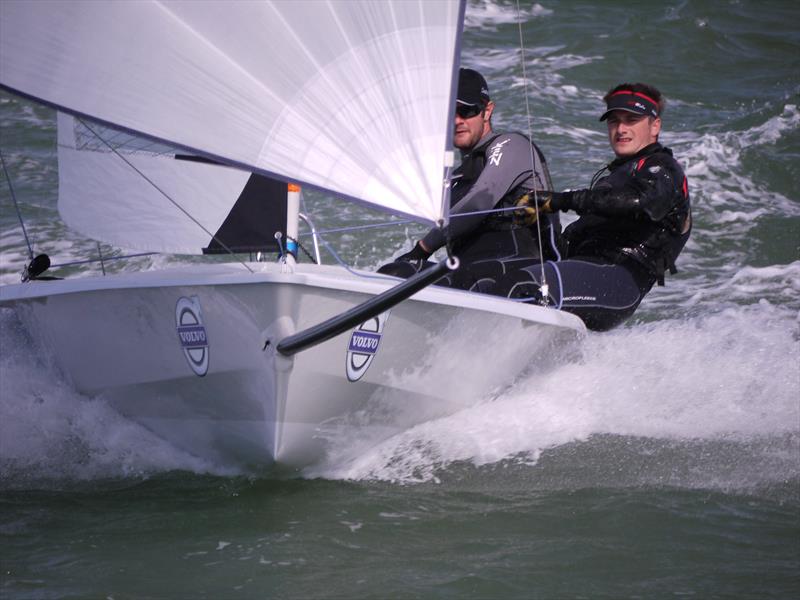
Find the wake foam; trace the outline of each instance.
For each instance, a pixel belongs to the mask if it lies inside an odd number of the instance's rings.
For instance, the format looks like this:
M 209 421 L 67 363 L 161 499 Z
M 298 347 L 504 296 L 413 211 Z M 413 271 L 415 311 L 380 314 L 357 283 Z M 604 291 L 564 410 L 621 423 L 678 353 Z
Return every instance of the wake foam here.
M 499 25 L 516 25 L 520 20 L 523 24 L 534 18 L 543 17 L 552 15 L 554 11 L 546 8 L 536 2 L 529 7 L 521 6 L 518 14 L 516 4 L 510 2 L 498 3 L 487 0 L 479 0 L 468 3 L 465 15 L 465 28 L 492 31 L 496 31 Z
M 225 475 L 231 473 L 177 449 L 139 425 L 125 418 L 100 399 L 89 399 L 75 392 L 44 353 L 38 353 L 11 310 L 0 309 L 0 338 L 3 342 L 0 357 L 0 487 L 11 488 L 49 487 L 62 482 L 105 479 L 145 477 L 155 473 L 176 470 Z
M 739 476 L 734 480 L 724 455 L 737 455 L 737 473 L 759 472 L 771 479 L 797 478 L 800 467 L 790 455 L 800 436 L 800 367 L 797 363 L 799 334 L 797 319 L 785 310 L 768 304 L 727 310 L 713 316 L 684 321 L 667 321 L 588 337 L 583 348 L 583 358 L 543 374 L 536 374 L 517 382 L 511 389 L 456 413 L 412 427 L 368 449 L 360 447 L 350 460 L 309 470 L 309 475 L 338 479 L 379 480 L 407 483 L 438 481 L 460 463 L 480 467 L 491 464 L 536 465 L 544 453 L 570 470 L 575 444 L 628 445 L 669 456 L 670 450 L 703 448 L 708 454 L 702 477 L 677 479 L 690 486 L 716 480 L 715 487 L 744 484 Z M 599 472 L 616 470 L 641 483 L 654 479 L 638 473 L 637 465 L 623 462 L 605 465 Z M 761 448 L 749 462 L 741 447 Z M 767 473 L 757 466 L 767 461 L 775 467 Z M 773 456 L 776 448 L 788 456 Z M 670 479 L 669 473 L 662 471 L 661 479 Z
M 450 480 L 466 468 L 503 472 L 510 477 L 523 476 L 543 487 L 561 485 L 571 487 L 662 484 L 721 489 L 740 489 L 800 478 L 797 456 L 800 449 L 800 365 L 800 325 L 797 310 L 765 302 L 744 306 L 731 305 L 716 314 L 651 323 L 588 336 L 570 355 L 552 354 L 551 365 L 522 374 L 516 381 L 505 371 L 486 383 L 485 391 L 458 410 L 469 390 L 458 359 L 477 355 L 468 344 L 449 346 L 453 380 L 438 383 L 452 390 L 452 405 L 433 406 L 409 402 L 389 416 L 402 430 L 388 438 L 353 435 L 353 427 L 325 432 L 330 448 L 328 460 L 303 472 L 305 477 L 418 483 Z M 236 474 L 183 452 L 116 412 L 101 400 L 79 396 L 42 353 L 36 351 L 10 310 L 0 310 L 2 349 L 0 367 L 0 485 L 9 489 L 59 485 L 59 482 L 142 477 L 173 470 L 224 475 Z M 420 423 L 420 414 L 409 414 L 406 425 L 396 419 L 403 411 L 423 410 L 426 421 Z M 514 339 L 507 333 L 485 343 L 510 346 Z M 424 372 L 404 376 L 426 377 Z
M 781 114 L 769 118 L 763 123 L 744 130 L 732 130 L 699 134 L 695 132 L 667 133 L 670 144 L 675 148 L 677 157 L 685 166 L 691 190 L 700 189 L 704 201 L 695 207 L 713 224 L 724 225 L 724 236 L 740 239 L 754 224 L 757 217 L 763 214 L 778 214 L 784 216 L 800 216 L 800 205 L 795 202 L 755 181 L 744 172 L 743 155 L 746 150 L 773 144 L 800 127 L 800 112 L 796 105 L 786 104 Z M 721 232 L 710 231 L 711 236 Z

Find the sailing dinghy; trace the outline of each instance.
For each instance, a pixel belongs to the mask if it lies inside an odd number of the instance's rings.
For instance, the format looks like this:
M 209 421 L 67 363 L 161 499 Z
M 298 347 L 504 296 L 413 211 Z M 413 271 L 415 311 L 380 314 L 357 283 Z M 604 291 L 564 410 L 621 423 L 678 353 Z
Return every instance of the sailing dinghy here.
M 580 337 L 586 329 L 577 317 L 552 309 L 428 285 L 444 272 L 446 263 L 408 282 L 327 265 L 297 263 L 292 256 L 298 228 L 297 185 L 309 186 L 347 200 L 433 224 L 447 219 L 447 176 L 452 165 L 451 127 L 464 3 L 455 0 L 298 2 L 28 2 L 7 0 L 0 4 L 0 87 L 58 109 L 59 210 L 66 223 L 87 236 L 121 247 L 186 254 L 259 251 L 275 244 L 274 227 L 258 221 L 284 217 L 282 261 L 188 264 L 168 269 L 58 280 L 33 280 L 0 288 L 0 305 L 14 310 L 40 348 L 47 351 L 78 392 L 102 398 L 176 445 L 216 462 L 254 467 L 277 464 L 297 469 L 322 459 L 332 435 L 382 436 L 469 405 L 510 381 L 539 357 Z M 275 185 L 291 191 L 276 202 Z

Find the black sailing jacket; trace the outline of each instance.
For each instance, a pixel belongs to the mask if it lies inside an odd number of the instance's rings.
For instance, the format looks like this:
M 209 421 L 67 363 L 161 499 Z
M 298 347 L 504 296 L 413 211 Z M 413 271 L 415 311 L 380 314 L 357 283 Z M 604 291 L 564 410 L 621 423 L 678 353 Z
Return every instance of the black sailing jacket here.
M 687 180 L 681 167 L 674 158 L 670 149 L 655 143 L 643 149 L 634 156 L 615 160 L 608 166 L 609 174 L 596 182 L 590 189 L 574 192 L 568 207 L 582 216 L 565 230 L 569 257 L 598 257 L 616 263 L 634 263 L 642 266 L 662 286 L 665 270 L 676 273 L 675 260 L 688 239 L 691 229 L 691 211 Z

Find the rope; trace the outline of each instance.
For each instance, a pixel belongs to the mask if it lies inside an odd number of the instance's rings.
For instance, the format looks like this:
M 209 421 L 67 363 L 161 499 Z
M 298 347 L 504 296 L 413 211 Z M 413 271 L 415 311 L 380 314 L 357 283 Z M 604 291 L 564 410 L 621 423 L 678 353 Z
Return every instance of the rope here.
M 379 274 L 371 275 L 363 273 L 360 273 L 354 270 L 345 262 L 338 255 L 333 249 L 328 242 L 321 237 L 319 237 L 320 240 L 325 247 L 331 254 L 339 265 L 343 267 L 348 272 L 355 276 L 368 279 L 389 280 L 395 280 L 395 277 Z
M 225 251 L 232 256 L 249 271 L 254 272 L 243 260 L 237 258 L 233 251 L 206 228 L 174 199 L 121 154 L 118 150 L 102 137 L 88 124 L 84 120 L 78 119 L 91 133 L 146 181 L 157 191 L 200 228 L 212 239 L 218 242 Z M 327 241 L 323 238 L 323 234 L 344 233 L 363 230 L 400 225 L 405 225 L 417 222 L 410 219 L 405 219 L 362 225 L 350 226 L 316 231 L 317 237 L 338 263 L 352 274 L 360 277 L 380 279 L 384 280 L 393 278 L 381 275 L 366 275 L 355 271 L 346 264 Z M 518 210 L 517 206 L 468 212 L 450 216 L 450 218 L 460 218 L 475 215 L 484 215 Z M 298 240 L 291 238 L 302 250 L 311 261 L 316 264 L 316 260 L 311 254 Z M 538 241 L 541 255 L 542 249 L 541 228 L 537 218 Z M 95 259 L 53 266 L 62 266 L 92 262 L 97 262 Z M 535 175 L 535 164 L 533 154 L 533 148 L 531 145 L 531 155 L 532 171 Z M 301 232 L 297 237 L 311 236 L 314 232 Z M 526 110 L 528 110 L 529 132 L 530 139 L 530 112 L 527 106 L 527 93 L 526 95 Z M 130 256 L 145 256 L 151 253 L 144 253 Z M 32 251 L 29 243 L 29 252 L 32 258 Z M 449 245 L 446 252 L 451 255 Z M 534 188 L 534 199 L 537 192 Z M 523 78 L 525 76 L 523 62 Z M 536 206 L 537 213 L 538 217 L 538 206 Z
M 559 285 L 559 299 L 555 309 L 561 310 L 563 302 L 563 295 L 564 293 L 563 282 L 560 271 L 556 262 L 551 261 L 547 262 L 552 265 L 557 277 Z
M 322 244 L 328 251 L 337 263 L 350 273 L 358 277 L 384 280 L 393 278 L 381 275 L 367 275 L 354 270 L 338 255 L 330 244 L 323 238 L 323 234 L 334 233 L 343 233 L 371 228 L 385 227 L 406 224 L 416 222 L 409 220 L 402 221 L 389 221 L 373 224 L 358 226 L 344 227 L 326 230 L 316 230 L 317 237 Z M 450 216 L 451 219 L 465 217 L 473 215 L 482 215 L 498 213 L 512 212 L 520 209 L 517 207 L 506 207 L 504 208 L 490 209 L 478 211 L 472 211 Z M 315 264 L 316 262 L 314 259 L 298 240 L 294 240 L 298 245 Z M 297 235 L 301 237 L 314 235 L 312 232 L 301 232 Z M 446 248 L 447 256 L 451 258 L 450 248 Z M 557 251 L 554 238 L 552 241 L 552 246 Z M 555 236 L 554 235 L 551 228 L 551 236 Z
M 18 217 L 28 250 L 29 260 L 33 260 L 33 251 L 24 223 L 12 184 L 11 179 L 6 167 L 6 163 L 0 150 L 0 164 L 2 164 L 3 171 L 7 180 L 8 185 L 14 206 Z
M 101 258 L 88 259 L 55 264 L 51 264 L 51 268 L 59 268 L 94 263 L 102 261 L 106 262 L 110 261 L 135 258 L 140 257 L 156 255 L 160 253 L 154 252 L 146 252 L 144 253 L 140 253 L 115 256 L 104 256 Z
M 386 227 L 398 225 L 406 225 L 410 223 L 418 223 L 417 221 L 407 220 L 402 221 L 388 221 L 374 224 L 354 226 L 323 230 L 317 230 L 317 235 L 336 233 L 344 233 L 372 228 Z M 450 219 L 466 217 L 476 215 L 486 215 L 496 213 L 513 212 L 521 209 L 517 206 L 513 207 L 507 207 L 465 212 L 463 213 L 450 215 Z M 313 232 L 301 232 L 297 235 L 301 237 L 313 236 Z
M 527 123 L 528 137 L 531 142 L 530 147 L 530 155 L 532 174 L 534 181 L 533 189 L 534 205 L 536 216 L 536 224 L 539 252 L 540 257 L 544 256 L 541 229 L 541 223 L 539 216 L 538 196 L 536 186 L 536 173 L 533 143 L 531 114 L 528 96 L 528 82 L 525 65 L 525 51 L 522 28 L 522 20 L 519 0 L 516 1 L 521 63 Z M 548 296 L 548 286 L 545 275 L 544 262 L 541 265 L 542 289 L 543 297 Z
M 367 229 L 391 226 L 396 225 L 402 225 L 416 222 L 409 219 L 405 220 L 397 221 L 387 221 L 373 224 L 353 226 L 337 228 L 325 230 L 317 230 L 317 235 L 332 233 L 341 233 Z M 310 236 L 314 233 L 309 231 L 310 232 L 302 232 L 298 234 L 301 236 Z
M 292 237 L 287 235 L 287 239 L 297 244 L 298 246 L 311 261 L 312 263 L 317 264 L 316 260 L 304 246 L 296 239 Z

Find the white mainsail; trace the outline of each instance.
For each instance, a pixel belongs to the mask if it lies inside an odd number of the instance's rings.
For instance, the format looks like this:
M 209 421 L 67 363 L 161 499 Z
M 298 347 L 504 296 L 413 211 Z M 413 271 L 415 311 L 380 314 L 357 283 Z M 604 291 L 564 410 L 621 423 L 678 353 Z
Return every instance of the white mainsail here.
M 255 171 L 315 186 L 398 213 L 433 221 L 441 217 L 445 151 L 450 145 L 450 106 L 461 6 L 460 0 L 383 0 L 199 2 L 149 1 L 145 2 L 37 1 L 4 0 L 0 5 L 0 85 L 61 108 Z

